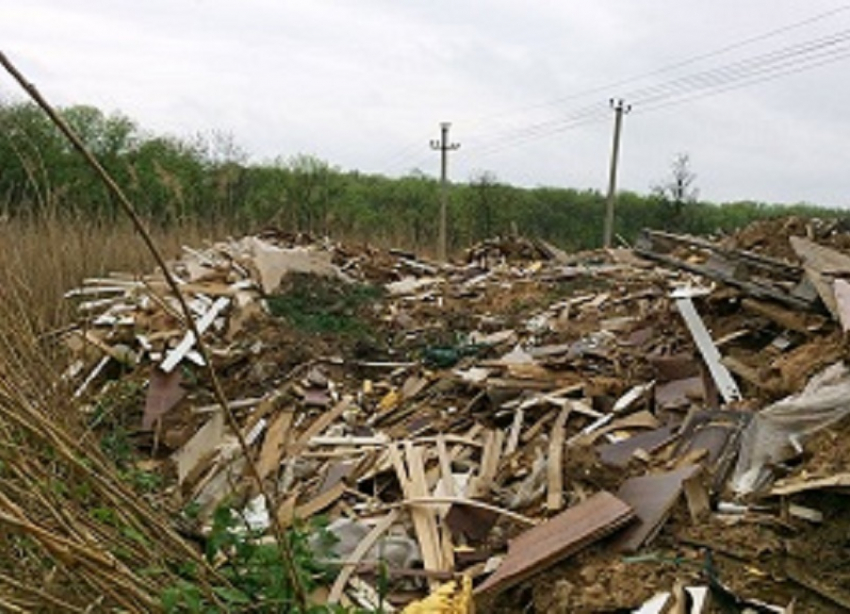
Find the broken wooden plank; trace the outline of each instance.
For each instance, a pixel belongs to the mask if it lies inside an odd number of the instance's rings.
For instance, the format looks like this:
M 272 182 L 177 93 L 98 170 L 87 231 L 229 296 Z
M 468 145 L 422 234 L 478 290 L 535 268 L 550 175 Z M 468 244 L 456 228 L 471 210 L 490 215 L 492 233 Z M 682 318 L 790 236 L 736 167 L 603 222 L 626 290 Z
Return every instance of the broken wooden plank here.
M 417 540 L 422 554 L 424 569 L 431 571 L 441 571 L 442 560 L 438 536 L 433 514 L 429 511 L 420 507 L 414 507 L 411 511 L 411 515 Z M 397 479 L 405 498 L 410 499 L 428 495 L 427 491 L 422 493 L 424 486 L 416 469 L 417 479 L 413 480 L 412 474 L 402 458 L 398 449 L 393 445 L 388 448 L 390 459 L 395 470 Z M 408 463 L 421 463 L 421 457 L 417 455 L 413 446 L 409 444 L 406 448 L 406 456 Z
M 676 258 L 642 249 L 635 249 L 637 253 L 642 256 L 668 265 L 677 268 L 701 275 L 707 278 L 716 280 L 738 288 L 753 297 L 776 300 L 795 309 L 814 310 L 815 306 L 812 302 L 786 293 L 769 286 L 762 285 L 757 283 L 738 279 L 733 276 L 724 275 L 707 267 L 683 261 Z
M 467 506 L 491 512 L 505 517 L 523 525 L 533 527 L 537 525 L 538 521 L 518 513 L 479 500 L 462 497 L 434 496 L 420 497 L 411 498 L 398 502 L 384 505 L 382 509 L 392 509 L 400 507 L 413 506 L 444 506 L 448 504 L 454 506 Z
M 655 381 L 644 384 L 640 384 L 633 387 L 620 397 L 615 403 L 612 409 L 612 413 L 616 415 L 626 413 L 634 404 L 643 399 L 654 386 Z
M 77 388 L 73 394 L 73 398 L 78 398 L 85 392 L 88 387 L 102 372 L 111 359 L 111 355 L 104 355 L 92 369 L 78 388 Z
M 777 393 L 777 387 L 771 382 L 764 379 L 756 368 L 749 366 L 739 359 L 733 356 L 724 356 L 720 362 L 731 372 L 736 375 L 746 382 L 762 390 Z
M 642 604 L 640 608 L 634 610 L 633 614 L 672 614 L 670 611 L 670 606 L 673 600 L 671 593 L 667 592 L 658 593 L 650 599 Z
M 820 330 L 825 324 L 823 317 L 812 313 L 796 310 L 791 310 L 771 302 L 761 301 L 750 298 L 742 299 L 741 305 L 745 310 L 766 318 L 786 329 L 808 335 L 815 331 Z
M 741 260 L 752 266 L 760 268 L 776 276 L 792 279 L 798 278 L 801 273 L 801 267 L 779 259 L 770 257 L 747 250 L 732 250 L 702 238 L 689 235 L 682 235 L 656 230 L 644 230 L 643 235 L 652 238 L 659 238 L 708 250 L 713 253 L 719 254 L 733 260 Z
M 721 395 L 726 403 L 741 400 L 742 396 L 738 387 L 728 370 L 721 362 L 721 355 L 714 344 L 706 327 L 696 310 L 691 299 L 694 291 L 686 289 L 681 289 L 674 292 L 672 296 L 691 333 L 692 337 L 704 360 Z
M 839 278 L 834 281 L 833 286 L 837 311 L 842 329 L 845 333 L 850 331 L 850 282 L 843 278 Z
M 456 494 L 455 489 L 455 482 L 451 467 L 451 459 L 447 450 L 445 437 L 443 434 L 439 434 L 436 439 L 436 443 L 439 465 L 445 491 L 448 496 L 453 496 Z
M 711 508 L 708 491 L 703 481 L 702 471 L 700 471 L 683 480 L 683 488 L 689 512 L 693 521 L 696 523 L 702 521 L 710 514 Z
M 295 456 L 308 447 L 312 439 L 320 434 L 338 419 L 351 406 L 352 400 L 351 396 L 346 396 L 330 410 L 325 412 L 318 416 L 293 444 L 290 445 L 287 450 L 287 456 Z
M 190 479 L 205 462 L 215 454 L 224 437 L 225 429 L 225 419 L 223 413 L 219 411 L 212 416 L 195 434 L 184 446 L 175 453 L 174 457 L 177 464 L 178 481 L 181 485 Z
M 818 244 L 806 238 L 792 235 L 789 240 L 793 249 L 803 262 L 806 275 L 815 287 L 822 301 L 835 320 L 840 321 L 840 313 L 832 285 L 833 279 L 837 276 L 843 276 L 850 275 L 850 257 L 838 251 Z
M 265 436 L 256 465 L 260 479 L 264 479 L 275 471 L 280 465 L 293 421 L 293 412 L 284 410 L 279 413 L 271 422 Z
M 785 568 L 785 572 L 789 580 L 797 584 L 818 595 L 828 601 L 839 606 L 846 611 L 850 611 L 850 592 L 839 587 L 831 587 L 821 580 L 811 577 L 801 569 L 799 570 L 790 564 L 786 564 Z
M 635 477 L 625 481 L 618 491 L 617 497 L 633 508 L 637 516 L 638 521 L 622 533 L 615 542 L 615 547 L 621 551 L 633 552 L 653 539 L 662 527 L 673 506 L 681 494 L 683 482 L 698 472 L 699 466 L 689 466 L 674 471 Z
M 278 522 L 283 529 L 287 527 L 293 522 L 297 500 L 300 494 L 300 489 L 295 489 L 294 491 L 290 492 L 286 499 L 280 503 L 275 513 L 277 517 Z
M 841 473 L 831 476 L 819 478 L 785 480 L 777 483 L 768 493 L 772 495 L 789 495 L 807 491 L 838 488 L 850 488 L 850 473 Z
M 296 506 L 294 512 L 294 517 L 301 519 L 308 519 L 321 511 L 326 509 L 335 503 L 341 497 L 345 494 L 347 488 L 344 482 L 340 481 L 333 486 L 303 504 Z
M 675 440 L 677 436 L 677 427 L 667 425 L 651 431 L 639 433 L 623 441 L 601 445 L 596 448 L 602 463 L 616 467 L 626 467 L 637 451 L 642 450 L 649 454 Z
M 634 511 L 630 506 L 609 493 L 602 491 L 579 504 L 542 523 L 534 528 L 520 535 L 509 543 L 508 553 L 495 573 L 475 589 L 475 594 L 493 596 L 572 555 L 594 542 L 617 530 L 633 519 Z
M 470 497 L 478 496 L 489 492 L 498 469 L 498 464 L 501 457 L 502 448 L 505 436 L 503 431 L 499 429 L 495 429 L 486 431 L 485 438 L 485 442 L 478 474 L 470 485 L 469 490 Z
M 547 467 L 547 491 L 546 508 L 551 511 L 559 511 L 563 504 L 563 456 L 565 432 L 565 426 L 571 410 L 566 406 L 560 412 L 553 426 L 550 437 Z
M 512 454 L 517 450 L 524 420 L 524 411 L 521 407 L 515 410 L 513 420 L 508 434 L 507 441 L 505 446 L 504 455 L 508 456 Z
M 648 429 L 653 430 L 659 428 L 660 424 L 657 418 L 650 411 L 643 410 L 625 417 L 611 421 L 604 425 L 587 433 L 583 433 L 580 437 L 576 438 L 571 441 L 572 445 L 592 445 L 601 437 L 607 434 L 621 430 L 642 429 Z
M 166 373 L 170 372 L 178 365 L 194 346 L 196 342 L 194 331 L 189 330 L 185 333 L 184 337 L 178 345 L 170 351 L 160 365 L 160 369 Z M 198 333 L 202 335 L 211 326 L 215 320 L 230 304 L 230 299 L 226 297 L 220 297 L 213 304 L 195 323 Z
M 656 385 L 654 393 L 656 406 L 661 409 L 671 409 L 686 408 L 695 402 L 704 401 L 705 397 L 705 392 L 701 376 L 695 376 L 666 382 Z

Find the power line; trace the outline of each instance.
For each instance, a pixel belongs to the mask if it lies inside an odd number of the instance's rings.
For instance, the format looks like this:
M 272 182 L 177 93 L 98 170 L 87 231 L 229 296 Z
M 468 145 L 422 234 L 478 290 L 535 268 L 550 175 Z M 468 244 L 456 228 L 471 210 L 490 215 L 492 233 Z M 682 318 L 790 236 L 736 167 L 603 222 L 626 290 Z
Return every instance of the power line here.
M 592 87 L 572 94 L 536 104 L 524 106 L 472 120 L 478 124 L 488 119 L 492 119 L 525 113 L 532 110 L 558 106 L 566 102 L 620 89 L 624 86 L 652 77 L 670 72 L 715 57 L 740 49 L 813 24 L 824 20 L 846 11 L 850 10 L 850 3 L 815 15 L 721 47 L 708 52 L 701 53 L 679 61 L 668 64 L 656 69 L 627 78 Z
M 706 91 L 682 98 L 678 98 L 654 104 L 644 104 L 635 111 L 638 112 L 648 112 L 687 103 L 696 100 L 761 83 L 775 80 L 787 76 L 850 58 L 850 48 L 841 53 L 837 53 L 820 61 L 798 66 L 792 69 L 763 75 L 732 83 L 725 86 Z
M 386 171 L 397 169 L 407 166 L 409 166 L 412 162 L 414 166 L 426 161 L 428 157 L 422 155 L 422 142 L 428 138 L 426 134 L 414 141 L 409 142 L 385 158 L 384 162 L 378 165 L 378 166 Z
M 719 67 L 698 72 L 652 86 L 626 93 L 638 109 L 648 105 L 661 108 L 677 97 L 690 100 L 709 94 L 713 91 L 717 93 L 777 78 L 844 59 L 850 52 L 850 46 L 842 44 L 850 42 L 850 30 L 843 30 L 833 34 L 790 45 L 748 58 L 741 59 Z M 482 154 L 487 154 L 599 121 L 602 114 L 601 105 L 596 105 L 564 117 L 534 124 L 496 137 L 482 149 Z
M 589 125 L 603 122 L 607 120 L 608 115 L 606 110 L 600 103 L 598 111 L 593 116 L 589 116 L 583 119 L 565 123 L 552 128 L 545 132 L 520 135 L 506 138 L 476 151 L 477 156 L 482 157 L 527 144 L 536 140 L 549 137 Z
M 541 137 L 549 136 L 589 122 L 595 122 L 607 117 L 607 110 L 600 104 L 595 104 L 580 111 L 559 118 L 533 124 L 499 136 L 484 143 L 478 151 L 500 150 L 510 146 L 523 143 Z
M 631 100 L 636 112 L 657 110 L 786 76 L 845 59 L 850 53 L 850 30 L 840 30 L 831 34 L 795 43 L 748 57 L 627 92 L 624 96 Z M 475 150 L 477 155 L 482 157 L 606 120 L 609 111 L 603 104 L 597 103 L 577 108 L 554 118 L 478 136 L 473 133 L 468 139 L 473 143 L 484 141 Z M 526 110 L 549 107 L 627 84 L 638 82 L 652 76 L 663 74 L 764 41 L 827 19 L 850 9 L 850 4 L 842 6 L 734 43 L 662 67 L 639 75 L 589 89 L 561 98 L 489 117 L 506 116 Z M 414 158 L 412 144 L 403 149 L 394 166 Z M 424 163 L 426 158 L 418 156 L 416 164 Z M 473 123 L 482 124 L 485 118 L 480 118 Z
M 640 100 L 648 100 L 679 91 L 709 87 L 716 84 L 743 78 L 761 71 L 772 70 L 788 63 L 802 62 L 808 57 L 816 57 L 820 54 L 827 54 L 842 43 L 850 42 L 850 30 L 845 30 L 830 36 L 792 45 L 760 55 L 747 58 L 719 67 L 702 71 L 653 86 L 631 92 L 631 96 Z

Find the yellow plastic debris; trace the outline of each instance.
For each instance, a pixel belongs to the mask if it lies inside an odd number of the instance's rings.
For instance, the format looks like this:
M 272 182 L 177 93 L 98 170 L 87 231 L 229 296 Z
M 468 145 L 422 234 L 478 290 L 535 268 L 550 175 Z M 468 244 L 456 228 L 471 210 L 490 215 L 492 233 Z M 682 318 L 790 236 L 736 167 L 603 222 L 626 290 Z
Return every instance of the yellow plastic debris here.
M 397 390 L 393 389 L 384 396 L 379 403 L 377 408 L 379 412 L 387 412 L 393 410 L 398 405 L 401 400 L 401 397 Z
M 472 585 L 470 576 L 463 576 L 459 586 L 456 581 L 451 581 L 440 586 L 424 599 L 410 604 L 403 610 L 402 614 L 474 614 L 474 606 L 472 598 Z

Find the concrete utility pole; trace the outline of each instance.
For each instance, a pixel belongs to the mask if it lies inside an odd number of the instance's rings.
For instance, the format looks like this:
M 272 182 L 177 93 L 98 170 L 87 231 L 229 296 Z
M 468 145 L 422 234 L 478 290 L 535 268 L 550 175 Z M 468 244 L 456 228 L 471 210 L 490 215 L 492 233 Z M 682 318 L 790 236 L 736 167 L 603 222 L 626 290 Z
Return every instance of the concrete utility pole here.
M 441 140 L 433 140 L 430 142 L 431 148 L 441 152 L 441 191 L 438 246 L 437 253 L 439 260 L 445 262 L 447 258 L 447 212 L 448 190 L 447 174 L 448 158 L 448 152 L 459 148 L 461 144 L 453 143 L 449 144 L 449 134 L 450 122 L 441 122 Z
M 604 226 L 603 246 L 608 249 L 611 245 L 613 232 L 615 197 L 620 138 L 623 114 L 628 113 L 631 109 L 631 105 L 625 105 L 623 99 L 610 99 L 609 104 L 614 109 L 615 115 L 615 121 L 609 179 Z

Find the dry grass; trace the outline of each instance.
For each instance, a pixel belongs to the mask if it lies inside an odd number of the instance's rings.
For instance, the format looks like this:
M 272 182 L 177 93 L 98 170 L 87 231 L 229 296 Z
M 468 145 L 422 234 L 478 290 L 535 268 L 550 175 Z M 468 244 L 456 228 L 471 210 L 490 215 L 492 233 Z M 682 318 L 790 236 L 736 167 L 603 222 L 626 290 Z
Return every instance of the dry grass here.
M 58 328 L 73 320 L 74 314 L 69 311 L 69 303 L 61 298 L 68 289 L 78 286 L 84 278 L 102 276 L 112 272 L 150 272 L 154 266 L 152 258 L 128 221 L 112 221 L 94 220 L 74 215 L 51 214 L 37 219 L 22 219 L 0 220 L 0 287 L 16 287 L 28 319 L 42 331 Z M 182 245 L 197 246 L 208 240 L 225 236 L 225 229 L 209 227 L 196 222 L 153 230 L 154 240 L 167 257 L 177 256 Z
M 158 610 L 158 599 L 164 587 L 175 583 L 177 565 L 194 560 L 197 569 L 205 569 L 201 559 L 146 502 L 120 481 L 111 463 L 93 446 L 82 444 L 84 428 L 79 412 L 60 383 L 54 352 L 43 331 L 64 325 L 73 317 L 62 299 L 62 294 L 88 276 L 104 275 L 110 271 L 149 271 L 150 258 L 127 225 L 111 227 L 78 219 L 52 219 L 6 222 L 0 228 L 0 611 L 109 611 L 146 612 Z M 199 242 L 199 228 L 160 233 L 159 241 L 175 254 L 181 243 Z

